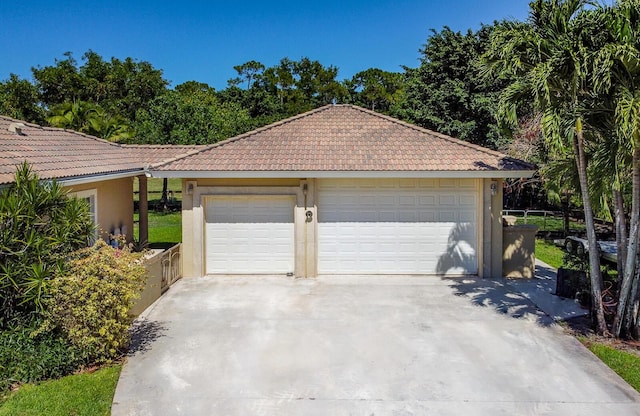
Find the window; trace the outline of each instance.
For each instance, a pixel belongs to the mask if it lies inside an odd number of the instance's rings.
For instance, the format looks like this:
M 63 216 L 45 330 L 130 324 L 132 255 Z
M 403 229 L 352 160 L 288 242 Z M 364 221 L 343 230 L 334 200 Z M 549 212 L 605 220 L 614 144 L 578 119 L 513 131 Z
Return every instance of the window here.
M 83 199 L 88 202 L 89 208 L 89 214 L 92 221 L 96 227 L 94 231 L 94 236 L 93 241 L 89 241 L 88 244 L 91 245 L 97 240 L 98 236 L 98 231 L 97 224 L 98 226 L 97 217 L 97 189 L 91 189 L 75 192 L 69 193 L 69 197 L 74 197 L 79 199 Z

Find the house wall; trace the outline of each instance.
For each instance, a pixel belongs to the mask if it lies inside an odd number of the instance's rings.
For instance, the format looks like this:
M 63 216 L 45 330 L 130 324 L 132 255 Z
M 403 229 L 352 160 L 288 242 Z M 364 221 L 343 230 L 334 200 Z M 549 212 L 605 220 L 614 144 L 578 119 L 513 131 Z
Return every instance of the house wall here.
M 97 194 L 96 200 L 97 222 L 100 237 L 104 239 L 108 239 L 109 234 L 113 232 L 116 227 L 122 229 L 124 225 L 126 232 L 127 241 L 133 241 L 133 178 L 130 177 L 103 181 L 100 181 L 79 185 L 70 186 L 65 188 L 69 193 L 91 190 L 96 190 Z
M 317 226 L 316 179 L 228 179 L 218 178 L 216 179 L 183 179 L 182 196 L 183 250 L 183 276 L 188 277 L 199 277 L 205 273 L 204 220 L 205 211 L 204 202 L 205 196 L 218 195 L 236 195 L 240 194 L 255 195 L 295 195 L 296 203 L 294 210 L 295 236 L 295 277 L 312 277 L 317 275 Z M 479 276 L 489 278 L 502 277 L 502 179 L 478 179 L 479 208 L 478 213 L 478 242 Z M 313 218 L 311 222 L 306 221 L 306 211 L 310 211 Z M 303 191 L 304 184 L 308 185 L 306 195 Z M 492 194 L 492 183 L 496 191 Z

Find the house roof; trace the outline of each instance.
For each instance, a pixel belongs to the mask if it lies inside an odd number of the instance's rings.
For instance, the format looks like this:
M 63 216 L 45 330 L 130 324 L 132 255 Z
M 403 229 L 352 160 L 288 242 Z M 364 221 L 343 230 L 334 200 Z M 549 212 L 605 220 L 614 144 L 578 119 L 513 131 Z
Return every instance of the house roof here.
M 120 174 L 140 174 L 147 166 L 188 153 L 203 146 L 165 146 L 143 145 L 122 145 L 106 141 L 95 137 L 69 130 L 40 126 L 0 115 L 0 184 L 13 183 L 16 166 L 27 160 L 42 179 L 50 179 L 69 180 L 81 178 L 92 178 Z
M 452 174 L 452 176 L 478 176 L 495 177 L 530 176 L 535 168 L 530 164 L 503 154 L 352 105 L 328 105 L 200 149 L 186 156 L 151 166 L 152 175 L 161 177 L 250 176 L 262 175 L 273 176 L 302 175 L 319 177 L 355 174 L 384 176 Z

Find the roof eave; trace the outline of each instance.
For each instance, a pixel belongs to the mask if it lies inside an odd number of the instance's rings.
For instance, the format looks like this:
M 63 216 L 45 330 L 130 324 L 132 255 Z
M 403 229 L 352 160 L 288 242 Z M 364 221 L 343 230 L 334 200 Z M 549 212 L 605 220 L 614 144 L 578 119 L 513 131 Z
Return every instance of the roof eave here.
M 64 186 L 70 186 L 81 185 L 89 183 L 102 181 L 119 179 L 143 175 L 147 172 L 143 169 L 136 169 L 132 170 L 109 173 L 102 173 L 87 175 L 64 178 L 53 178 L 60 184 Z
M 494 170 L 472 171 L 259 171 L 255 170 L 245 171 L 201 171 L 189 170 L 181 171 L 175 170 L 169 171 L 151 170 L 147 173 L 156 178 L 182 178 L 186 179 L 207 178 L 319 178 L 505 178 L 528 178 L 534 175 L 535 170 Z

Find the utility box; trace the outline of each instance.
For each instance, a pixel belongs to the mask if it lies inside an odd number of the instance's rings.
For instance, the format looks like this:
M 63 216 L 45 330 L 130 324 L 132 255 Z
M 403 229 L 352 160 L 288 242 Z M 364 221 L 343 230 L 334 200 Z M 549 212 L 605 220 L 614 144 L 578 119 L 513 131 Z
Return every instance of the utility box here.
M 514 278 L 533 278 L 535 274 L 535 236 L 538 230 L 537 225 L 528 225 L 517 225 L 505 226 L 503 229 L 503 276 Z

